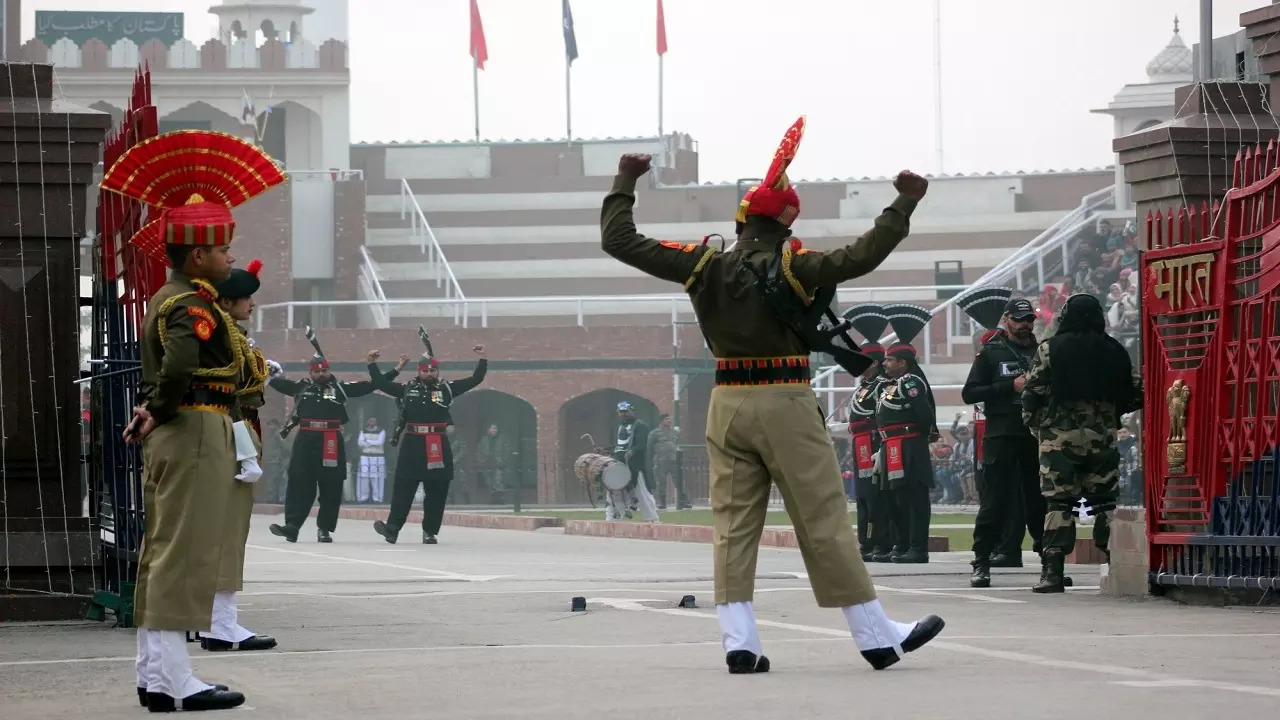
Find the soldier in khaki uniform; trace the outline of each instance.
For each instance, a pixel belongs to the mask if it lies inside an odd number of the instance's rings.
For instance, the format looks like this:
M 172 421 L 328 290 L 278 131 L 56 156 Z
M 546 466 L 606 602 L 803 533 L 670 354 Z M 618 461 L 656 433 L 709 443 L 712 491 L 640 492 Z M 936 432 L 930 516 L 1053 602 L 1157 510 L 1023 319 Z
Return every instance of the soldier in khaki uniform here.
M 875 227 L 849 246 L 827 253 L 805 250 L 791 237 L 790 225 L 799 213 L 799 199 L 785 173 L 805 129 L 803 117 L 787 133 L 762 184 L 748 191 L 737 214 L 738 242 L 726 252 L 696 244 L 654 240 L 637 233 L 632 216 L 636 181 L 650 170 L 650 155 L 624 155 L 602 210 L 602 249 L 616 259 L 660 279 L 681 284 L 689 294 L 705 338 L 718 360 L 706 427 L 714 518 L 715 594 L 727 664 L 731 673 L 766 672 L 770 662 L 763 655 L 752 606 L 757 556 L 772 482 L 777 482 L 794 525 L 816 599 L 821 607 L 841 608 L 863 657 L 876 669 L 886 668 L 938 635 L 944 622 L 934 615 L 914 624 L 896 623 L 886 616 L 864 565 L 849 517 L 834 449 L 809 379 L 809 345 L 794 326 L 789 326 L 769 297 L 794 293 L 794 303 L 811 303 L 816 291 L 873 271 L 908 234 L 910 215 L 927 189 L 927 180 L 905 171 L 893 183 L 900 194 L 875 222 Z M 779 264 L 786 282 L 771 283 L 768 298 L 762 290 L 763 278 Z
M 200 639 L 201 648 L 210 651 L 236 650 L 240 651 L 265 650 L 275 648 L 278 642 L 272 637 L 251 632 L 239 624 L 238 607 L 236 593 L 242 590 L 245 553 L 254 502 L 253 484 L 246 482 L 233 483 L 227 509 L 226 528 L 233 538 L 221 558 L 217 591 L 214 598 L 211 631 Z M 247 348 L 247 358 L 240 374 L 237 401 L 239 416 L 250 424 L 254 432 L 254 442 L 261 459 L 262 431 L 258 416 L 259 410 L 265 403 L 264 391 L 267 378 L 281 367 L 267 358 L 248 336 L 241 324 L 232 328 Z M 255 306 L 252 295 L 260 288 L 259 272 L 263 264 L 258 260 L 252 260 L 245 270 L 233 269 L 229 278 L 217 285 L 219 306 L 238 323 L 248 323 Z
M 152 256 L 166 258 L 172 270 L 166 283 L 150 300 L 142 329 L 140 402 L 124 435 L 127 443 L 141 443 L 144 468 L 143 493 L 146 521 L 134 601 L 138 630 L 138 696 L 150 712 L 229 709 L 245 703 L 244 694 L 197 680 L 192 670 L 184 633 L 209 630 L 222 559 L 237 541 L 227 529 L 232 495 L 238 484 L 261 476 L 251 430 L 238 416 L 237 388 L 250 349 L 229 315 L 219 306 L 215 284 L 227 279 L 235 262 L 229 251 L 235 224 L 229 209 L 284 181 L 278 167 L 256 148 L 232 136 L 202 131 L 178 131 L 138 144 L 122 155 L 103 176 L 102 188 L 162 209 L 161 216 L 143 228 L 130 242 Z

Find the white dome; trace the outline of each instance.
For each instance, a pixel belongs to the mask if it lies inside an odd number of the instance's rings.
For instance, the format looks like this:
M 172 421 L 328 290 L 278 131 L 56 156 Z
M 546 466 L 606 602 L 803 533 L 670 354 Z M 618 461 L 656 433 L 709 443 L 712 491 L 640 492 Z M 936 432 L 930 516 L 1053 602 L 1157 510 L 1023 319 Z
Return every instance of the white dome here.
M 1174 27 L 1174 34 L 1168 45 L 1147 64 L 1146 71 L 1150 79 L 1154 81 L 1177 80 L 1190 79 L 1193 75 L 1193 52 L 1183 41 L 1179 33 L 1177 18 L 1175 16 Z

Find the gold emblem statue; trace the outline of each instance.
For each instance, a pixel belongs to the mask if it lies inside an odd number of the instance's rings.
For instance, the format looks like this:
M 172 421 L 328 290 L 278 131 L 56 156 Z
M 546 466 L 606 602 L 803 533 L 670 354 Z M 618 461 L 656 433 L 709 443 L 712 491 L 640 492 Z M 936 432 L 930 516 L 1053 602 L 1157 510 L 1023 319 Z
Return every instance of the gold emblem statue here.
M 1170 473 L 1181 473 L 1186 471 L 1186 417 L 1191 391 L 1182 380 L 1178 379 L 1174 381 L 1166 393 L 1169 416 L 1169 425 L 1168 444 L 1166 452 Z

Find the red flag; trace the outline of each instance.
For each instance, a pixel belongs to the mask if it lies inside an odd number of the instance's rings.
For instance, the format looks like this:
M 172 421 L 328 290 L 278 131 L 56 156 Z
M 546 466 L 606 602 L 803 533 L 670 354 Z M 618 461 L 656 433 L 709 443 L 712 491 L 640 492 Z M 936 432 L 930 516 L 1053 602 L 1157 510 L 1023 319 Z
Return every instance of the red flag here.
M 470 5 L 471 22 L 470 35 L 470 52 L 477 68 L 483 70 L 488 57 L 484 31 L 478 5 L 478 0 L 471 0 Z
M 662 57 L 668 50 L 665 26 L 665 18 L 662 0 L 657 0 L 657 54 Z

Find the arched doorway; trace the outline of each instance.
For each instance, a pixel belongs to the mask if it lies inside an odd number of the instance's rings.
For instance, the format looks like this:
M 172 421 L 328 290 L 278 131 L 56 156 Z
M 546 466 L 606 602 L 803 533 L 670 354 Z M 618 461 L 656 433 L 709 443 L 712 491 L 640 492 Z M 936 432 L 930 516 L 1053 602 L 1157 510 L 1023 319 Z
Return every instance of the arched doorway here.
M 591 504 L 583 484 L 573 475 L 573 462 L 582 454 L 591 450 L 592 444 L 581 435 L 590 434 L 597 444 L 608 447 L 613 444 L 618 425 L 617 404 L 623 401 L 631 401 L 636 416 L 652 428 L 656 426 L 659 414 L 656 406 L 652 401 L 634 394 L 611 388 L 605 388 L 592 391 L 567 401 L 559 410 L 560 444 L 560 456 L 555 475 L 557 483 L 555 496 L 559 502 L 570 504 Z
M 517 396 L 493 390 L 482 389 L 472 391 L 458 398 L 450 410 L 455 425 L 454 437 L 460 444 L 461 462 L 455 457 L 455 474 L 449 502 L 461 505 L 513 504 L 512 491 L 518 488 L 522 505 L 537 502 L 539 464 L 536 411 L 532 404 Z M 488 487 L 481 450 L 492 453 L 494 445 L 507 455 L 502 480 L 507 492 L 495 493 Z M 499 441 L 482 441 L 491 425 L 497 425 Z

